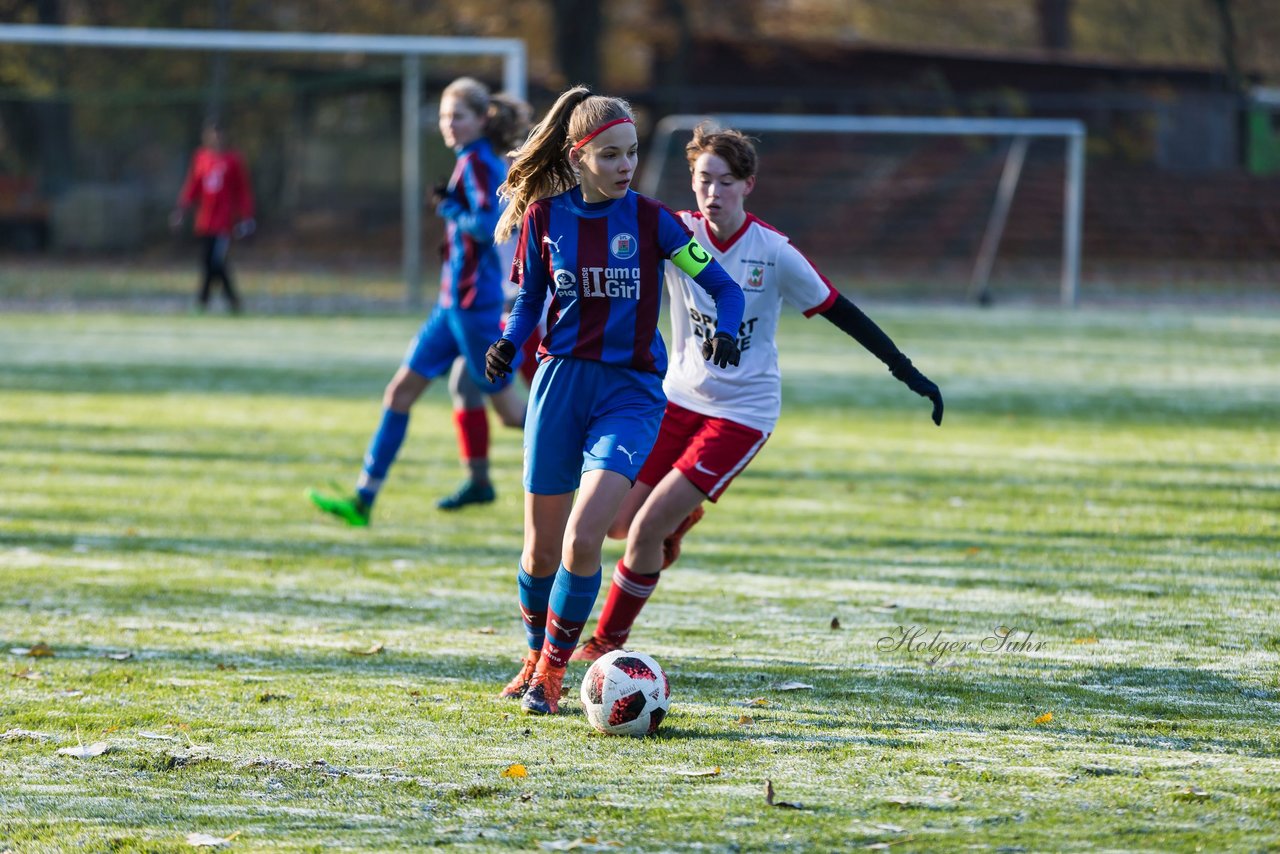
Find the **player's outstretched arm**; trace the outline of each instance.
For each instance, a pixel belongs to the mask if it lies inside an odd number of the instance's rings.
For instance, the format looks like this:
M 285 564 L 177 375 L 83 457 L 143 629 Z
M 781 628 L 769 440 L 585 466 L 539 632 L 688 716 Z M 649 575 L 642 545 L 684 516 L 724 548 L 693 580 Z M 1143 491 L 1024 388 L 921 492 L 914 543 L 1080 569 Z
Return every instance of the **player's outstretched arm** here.
M 854 339 L 888 366 L 893 376 L 914 392 L 933 401 L 932 419 L 939 427 L 942 422 L 944 405 L 941 393 L 937 385 L 924 376 L 896 346 L 890 337 L 851 301 L 840 294 L 829 308 L 822 312 L 822 316 Z

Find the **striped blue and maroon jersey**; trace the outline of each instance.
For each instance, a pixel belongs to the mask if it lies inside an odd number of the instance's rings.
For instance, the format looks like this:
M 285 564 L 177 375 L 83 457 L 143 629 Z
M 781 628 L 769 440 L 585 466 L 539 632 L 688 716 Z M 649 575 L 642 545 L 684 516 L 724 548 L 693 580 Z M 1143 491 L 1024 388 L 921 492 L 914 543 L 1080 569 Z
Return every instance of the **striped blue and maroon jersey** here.
M 507 165 L 504 159 L 495 154 L 488 140 L 481 137 L 458 150 L 456 163 L 443 200 L 436 210 L 446 221 L 445 255 L 440 294 L 440 305 L 462 309 L 492 309 L 500 307 L 504 301 L 503 285 L 505 269 L 494 243 L 494 233 L 502 208 L 496 190 L 506 177 Z
M 667 369 L 667 354 L 658 326 L 664 290 L 662 266 L 671 257 L 690 268 L 694 281 L 711 294 L 717 305 L 718 329 L 736 337 L 744 304 L 743 292 L 714 259 L 696 243 L 687 227 L 662 203 L 631 191 L 619 199 L 596 204 L 585 203 L 578 187 L 530 205 L 524 216 L 511 279 L 521 287 L 503 335 L 519 349 L 539 319 L 549 291 L 552 297 L 547 317 L 547 332 L 539 349 L 539 358 L 550 356 L 587 359 L 662 375 Z

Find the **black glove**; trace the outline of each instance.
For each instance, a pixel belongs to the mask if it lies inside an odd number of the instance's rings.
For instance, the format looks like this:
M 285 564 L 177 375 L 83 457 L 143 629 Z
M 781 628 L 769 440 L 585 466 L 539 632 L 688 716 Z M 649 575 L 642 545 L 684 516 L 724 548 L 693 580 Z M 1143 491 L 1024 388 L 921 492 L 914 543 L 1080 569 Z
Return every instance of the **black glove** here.
M 942 396 L 938 386 L 927 378 L 904 357 L 903 363 L 892 369 L 892 375 L 914 392 L 923 397 L 930 399 L 933 403 L 932 419 L 936 425 L 940 426 L 942 422 L 944 405 Z
M 490 383 L 494 383 L 510 374 L 512 370 L 512 362 L 516 354 L 515 344 L 506 339 L 499 339 L 487 349 L 485 360 L 485 376 Z
M 437 207 L 447 197 L 448 185 L 444 182 L 439 182 L 431 188 L 430 202 L 433 207 Z
M 703 357 L 719 367 L 723 368 L 729 365 L 738 366 L 740 359 L 740 351 L 734 338 L 722 332 L 718 332 L 711 339 L 705 339 L 702 348 Z

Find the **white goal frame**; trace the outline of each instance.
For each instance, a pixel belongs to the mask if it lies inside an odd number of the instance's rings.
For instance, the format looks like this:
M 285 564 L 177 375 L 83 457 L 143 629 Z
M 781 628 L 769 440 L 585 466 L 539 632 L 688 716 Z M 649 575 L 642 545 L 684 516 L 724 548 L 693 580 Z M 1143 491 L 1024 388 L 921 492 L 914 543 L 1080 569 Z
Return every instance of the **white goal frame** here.
M 970 284 L 970 296 L 984 300 L 989 295 L 987 282 L 1019 177 L 1030 138 L 1058 138 L 1066 141 L 1066 164 L 1064 186 L 1063 246 L 1060 298 L 1063 308 L 1074 308 L 1078 303 L 1082 229 L 1086 130 L 1083 121 L 1071 119 L 1008 119 L 799 115 L 777 114 L 675 114 L 664 117 L 655 127 L 652 144 L 653 153 L 639 182 L 640 193 L 655 195 L 667 158 L 670 137 L 678 132 L 693 130 L 699 123 L 708 119 L 723 127 L 749 131 L 904 135 L 1008 137 L 1012 140 Z
M 279 53 L 357 53 L 402 56 L 402 270 L 408 305 L 417 308 L 424 303 L 422 276 L 422 101 L 421 58 L 432 55 L 498 56 L 503 60 L 503 89 L 524 100 L 527 96 L 526 46 L 522 39 L 438 36 L 349 35 L 296 32 L 281 33 L 215 30 L 154 29 L 44 25 L 0 25 L 0 44 L 15 44 L 72 47 L 222 51 Z

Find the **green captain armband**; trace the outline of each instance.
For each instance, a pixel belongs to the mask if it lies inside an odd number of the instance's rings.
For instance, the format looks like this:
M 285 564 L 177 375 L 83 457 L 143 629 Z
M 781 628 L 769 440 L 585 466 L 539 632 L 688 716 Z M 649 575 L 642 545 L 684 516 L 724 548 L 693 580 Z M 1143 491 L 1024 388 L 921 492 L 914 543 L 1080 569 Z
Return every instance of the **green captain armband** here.
M 692 237 L 688 243 L 671 256 L 671 261 L 683 272 L 691 278 L 695 278 L 712 260 L 711 255 Z

